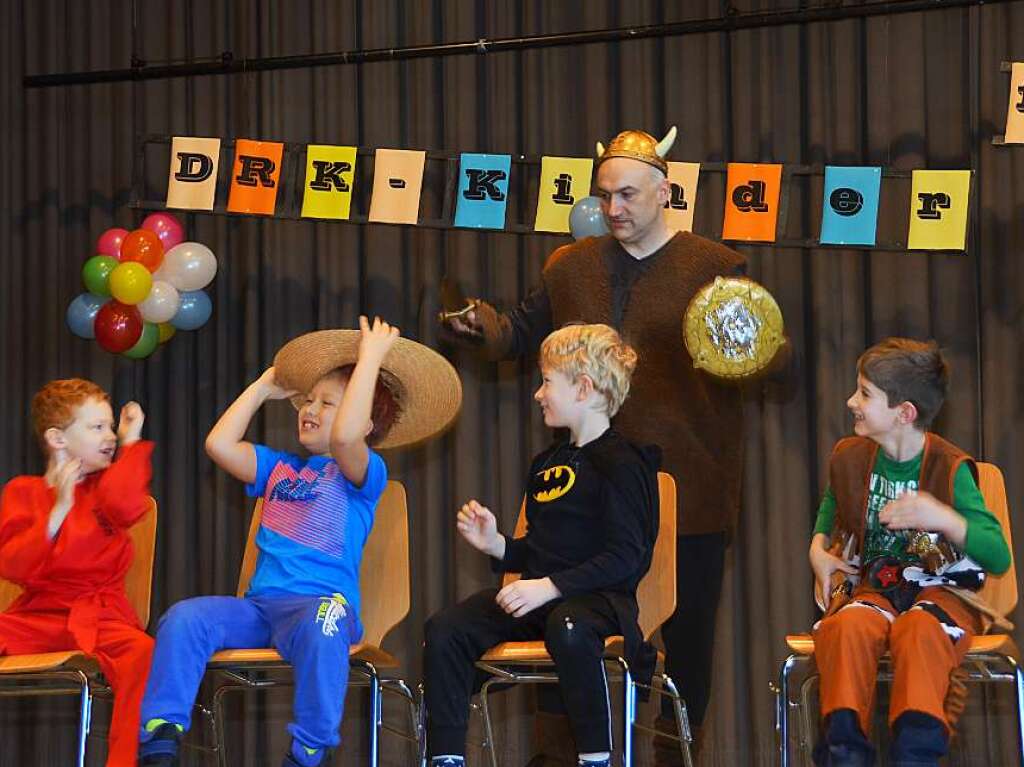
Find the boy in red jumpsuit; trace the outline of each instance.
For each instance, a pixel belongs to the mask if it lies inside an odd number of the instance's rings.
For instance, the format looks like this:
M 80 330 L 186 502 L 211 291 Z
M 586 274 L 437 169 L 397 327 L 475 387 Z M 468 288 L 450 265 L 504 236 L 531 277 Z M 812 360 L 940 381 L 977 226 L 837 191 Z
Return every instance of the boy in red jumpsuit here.
M 0 617 L 0 655 L 79 650 L 95 657 L 115 693 L 106 767 L 130 767 L 136 763 L 139 708 L 151 659 L 153 640 L 146 634 L 125 594 L 125 576 L 134 556 L 128 529 L 147 509 L 153 443 L 139 439 L 145 415 L 138 403 L 130 402 L 122 408 L 116 434 L 109 397 L 97 384 L 81 379 L 51 381 L 34 396 L 32 406 L 33 427 L 49 462 L 44 476 L 16 476 L 5 485 L 0 502 L 0 576 L 21 586 L 25 591 Z

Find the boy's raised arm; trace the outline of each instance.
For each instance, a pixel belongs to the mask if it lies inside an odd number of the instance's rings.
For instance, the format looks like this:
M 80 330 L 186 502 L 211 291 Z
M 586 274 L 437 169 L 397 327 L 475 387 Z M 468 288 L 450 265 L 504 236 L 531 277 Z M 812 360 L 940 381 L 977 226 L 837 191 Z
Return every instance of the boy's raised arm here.
M 257 463 L 256 453 L 252 444 L 243 438 L 253 416 L 267 400 L 288 398 L 296 393 L 284 389 L 276 383 L 274 367 L 270 367 L 257 380 L 250 384 L 222 415 L 207 436 L 205 444 L 207 453 L 217 465 L 240 481 L 251 484 L 256 480 Z
M 354 486 L 361 487 L 365 481 L 369 459 L 369 450 L 365 439 L 372 428 L 371 417 L 374 393 L 381 364 L 399 335 L 399 329 L 375 317 L 372 328 L 365 315 L 359 319 L 361 334 L 357 363 L 346 386 L 339 411 L 335 419 L 330 439 L 330 450 L 342 473 Z

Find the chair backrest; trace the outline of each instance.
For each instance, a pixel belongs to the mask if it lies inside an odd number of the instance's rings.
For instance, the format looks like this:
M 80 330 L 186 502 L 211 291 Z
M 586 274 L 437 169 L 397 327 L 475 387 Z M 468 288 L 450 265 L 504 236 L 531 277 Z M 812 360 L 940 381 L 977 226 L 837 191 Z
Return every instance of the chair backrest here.
M 128 531 L 133 543 L 134 551 L 133 559 L 125 578 L 125 591 L 129 602 L 134 609 L 142 626 L 147 627 L 149 620 L 151 593 L 157 523 L 157 503 L 152 497 L 148 497 L 146 511 Z M 0 578 L 0 612 L 7 609 L 22 592 L 21 586 Z
M 993 464 L 979 462 L 977 466 L 979 476 L 978 483 L 987 507 L 998 520 L 1011 555 L 1010 567 L 1004 574 L 997 576 L 988 574 L 979 595 L 1000 614 L 1005 616 L 1012 612 L 1018 602 L 1018 590 L 1015 571 L 1009 512 L 1004 479 L 1000 469 Z
M 646 640 L 675 612 L 677 595 L 676 590 L 676 534 L 677 530 L 676 485 L 672 475 L 659 471 L 658 476 L 659 500 L 659 530 L 650 567 L 638 585 L 637 598 L 639 609 L 639 625 Z M 527 524 L 525 511 L 526 505 L 524 498 L 513 536 L 517 538 L 526 534 Z M 503 579 L 503 586 L 520 579 L 519 573 L 506 573 Z
M 363 551 L 360 573 L 361 607 L 361 618 L 364 628 L 363 642 L 379 646 L 388 632 L 402 621 L 409 611 L 411 594 L 410 580 L 407 500 L 404 487 L 398 481 L 388 481 L 377 507 L 373 526 Z M 255 541 L 262 514 L 262 498 L 255 505 L 239 578 L 237 596 L 244 596 L 255 568 L 258 552 Z

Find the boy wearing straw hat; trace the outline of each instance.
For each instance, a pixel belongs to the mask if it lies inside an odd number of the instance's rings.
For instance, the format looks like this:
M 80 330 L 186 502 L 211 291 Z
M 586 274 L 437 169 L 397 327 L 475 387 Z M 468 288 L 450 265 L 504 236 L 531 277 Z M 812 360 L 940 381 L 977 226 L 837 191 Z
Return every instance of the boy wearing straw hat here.
M 214 596 L 193 598 L 174 605 L 160 621 L 150 678 L 142 708 L 141 765 L 176 764 L 179 739 L 189 727 L 191 708 L 209 656 L 221 649 L 273 646 L 294 668 L 295 687 L 291 745 L 282 767 L 313 767 L 325 762 L 327 750 L 337 745 L 347 683 L 349 645 L 361 638 L 359 575 L 361 555 L 388 477 L 384 461 L 371 447 L 394 447 L 419 442 L 446 427 L 456 417 L 462 389 L 454 369 L 437 353 L 405 338 L 385 321 L 360 318 L 360 330 L 324 330 L 301 336 L 280 349 L 272 366 L 228 408 L 206 438 L 206 451 L 220 467 L 246 484 L 248 495 L 263 498 L 263 517 L 255 540 L 260 554 L 245 598 Z M 298 439 L 311 456 L 304 458 L 243 440 L 252 417 L 267 400 L 291 398 L 298 410 Z

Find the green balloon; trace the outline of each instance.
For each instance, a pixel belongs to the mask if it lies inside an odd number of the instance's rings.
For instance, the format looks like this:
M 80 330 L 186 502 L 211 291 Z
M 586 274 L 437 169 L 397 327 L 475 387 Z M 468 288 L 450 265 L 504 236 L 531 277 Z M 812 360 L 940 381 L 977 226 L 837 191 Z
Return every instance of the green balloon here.
M 160 335 L 158 325 L 154 323 L 145 322 L 139 339 L 133 347 L 123 353 L 124 356 L 133 359 L 143 359 L 147 357 L 156 349 L 159 344 Z
M 84 265 L 82 271 L 83 282 L 88 291 L 98 296 L 108 297 L 111 295 L 109 287 L 109 275 L 120 263 L 117 259 L 107 255 L 96 255 L 88 260 Z

